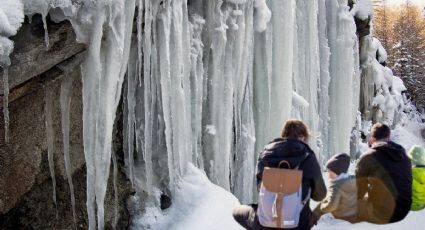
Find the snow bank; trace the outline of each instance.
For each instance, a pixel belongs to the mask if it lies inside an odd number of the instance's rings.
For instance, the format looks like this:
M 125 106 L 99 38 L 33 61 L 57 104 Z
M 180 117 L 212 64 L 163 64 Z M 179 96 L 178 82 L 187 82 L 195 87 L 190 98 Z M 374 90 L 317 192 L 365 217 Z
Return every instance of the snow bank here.
M 359 223 L 355 224 L 352 224 L 346 221 L 341 220 L 332 218 L 329 214 L 322 217 L 317 226 L 312 229 L 316 230 L 320 230 L 324 229 L 329 230 L 352 230 L 350 229 L 356 230 L 360 229 L 365 230 L 389 230 L 412 229 L 418 229 L 418 226 L 422 226 L 424 222 L 425 218 L 425 210 L 420 211 L 416 212 L 411 211 L 405 219 L 399 222 L 391 224 L 381 225 L 377 225 L 364 222 Z
M 187 173 L 178 184 L 173 203 L 169 209 L 162 211 L 157 207 L 147 208 L 146 213 L 142 216 L 135 218 L 130 229 L 149 229 L 162 230 L 173 229 L 178 230 L 201 229 L 205 230 L 228 229 L 243 229 L 233 220 L 232 213 L 233 208 L 239 205 L 239 201 L 233 195 L 222 188 L 211 183 L 203 172 L 191 164 L 188 164 Z

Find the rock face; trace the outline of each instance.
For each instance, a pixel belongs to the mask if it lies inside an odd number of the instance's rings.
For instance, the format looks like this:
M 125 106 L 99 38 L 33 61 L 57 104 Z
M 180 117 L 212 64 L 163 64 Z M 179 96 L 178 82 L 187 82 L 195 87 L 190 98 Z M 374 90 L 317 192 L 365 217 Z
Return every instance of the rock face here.
M 46 51 L 43 26 L 39 17 L 34 17 L 31 23 L 26 22 L 18 33 L 13 39 L 15 43 L 15 51 L 11 57 L 12 63 L 9 69 L 9 77 L 10 93 L 9 97 L 10 123 L 10 143 L 4 143 L 4 130 L 3 115 L 0 116 L 0 229 L 8 229 L 17 228 L 22 229 L 64 229 L 87 228 L 86 195 L 86 173 L 82 132 L 82 85 L 79 65 L 82 60 L 85 46 L 76 42 L 73 30 L 68 22 L 56 24 L 49 21 L 48 25 L 50 44 L 50 48 Z M 76 206 L 76 226 L 73 220 L 70 191 L 65 170 L 61 124 L 61 116 L 59 96 L 62 80 L 73 78 L 71 93 L 70 118 L 70 149 L 71 169 L 74 187 Z M 127 199 L 131 192 L 131 186 L 122 169 L 124 164 L 120 157 L 122 152 L 118 138 L 114 148 L 118 158 L 117 188 L 118 192 L 118 211 L 117 228 L 127 228 L 129 217 L 125 204 Z M 57 207 L 53 201 L 53 186 L 49 168 L 46 135 L 46 116 L 45 112 L 46 92 L 53 96 L 52 103 L 52 112 L 54 136 L 54 147 L 53 154 L 56 183 L 56 191 Z M 111 173 L 105 203 L 105 220 L 109 229 L 115 224 L 115 196 L 111 168 Z M 122 129 L 118 127 L 115 132 L 118 137 Z M 2 98 L 3 88 L 0 93 Z

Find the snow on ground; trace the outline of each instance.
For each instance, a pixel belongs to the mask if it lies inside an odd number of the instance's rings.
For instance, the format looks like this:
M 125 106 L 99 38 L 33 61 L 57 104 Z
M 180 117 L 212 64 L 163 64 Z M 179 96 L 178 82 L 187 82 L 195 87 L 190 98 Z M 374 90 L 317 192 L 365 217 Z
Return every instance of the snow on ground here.
M 232 209 L 240 204 L 236 197 L 222 188 L 210 182 L 204 173 L 191 164 L 189 164 L 187 173 L 182 179 L 178 186 L 173 205 L 167 210 L 163 212 L 158 208 L 155 207 L 149 208 L 146 214 L 135 221 L 131 229 L 145 229 L 166 230 L 171 229 L 179 230 L 198 229 L 207 230 L 226 229 L 233 230 L 243 229 L 233 220 L 232 213 Z
M 232 219 L 232 209 L 239 205 L 239 201 L 232 194 L 220 187 L 211 183 L 202 171 L 190 164 L 188 165 L 188 173 L 183 178 L 178 186 L 173 205 L 170 209 L 163 211 L 156 207 L 148 208 L 148 211 L 141 217 L 136 218 L 131 229 L 147 229 L 164 230 L 168 229 L 185 230 L 195 229 L 210 230 L 222 229 L 231 230 L 236 230 L 243 229 Z M 425 222 L 425 210 L 415 212 L 411 211 L 404 220 L 397 223 L 384 225 L 376 225 L 365 222 L 354 224 L 341 220 L 335 219 L 329 214 L 322 217 L 317 225 L 312 229 L 317 230 L 327 229 L 344 230 L 358 229 L 367 230 L 376 230 L 383 229 L 387 230 L 412 229 L 416 229 Z M 414 144 L 420 144 L 424 145 L 424 141 L 421 137 L 420 132 L 425 126 L 425 124 L 411 123 L 403 127 L 398 125 L 393 132 L 393 140 L 408 149 Z M 312 209 L 318 204 L 314 202 L 311 202 Z M 350 172 L 353 172 L 354 165 L 351 165 Z

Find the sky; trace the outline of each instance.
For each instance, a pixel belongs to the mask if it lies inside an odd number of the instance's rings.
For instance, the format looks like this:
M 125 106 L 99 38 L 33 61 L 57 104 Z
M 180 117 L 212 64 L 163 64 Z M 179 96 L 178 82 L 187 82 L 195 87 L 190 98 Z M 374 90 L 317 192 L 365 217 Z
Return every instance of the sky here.
M 387 0 L 385 1 L 389 4 L 392 4 L 397 5 L 402 4 L 407 0 Z M 425 7 L 425 0 L 410 0 L 410 2 L 411 2 L 422 7 Z

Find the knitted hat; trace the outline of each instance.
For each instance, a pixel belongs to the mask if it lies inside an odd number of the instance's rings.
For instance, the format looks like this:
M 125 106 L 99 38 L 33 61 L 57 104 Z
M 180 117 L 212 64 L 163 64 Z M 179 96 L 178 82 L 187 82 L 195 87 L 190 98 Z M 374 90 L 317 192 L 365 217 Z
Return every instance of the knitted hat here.
M 327 161 L 326 166 L 329 170 L 337 174 L 338 175 L 342 173 L 346 173 L 349 167 L 350 163 L 350 156 L 344 153 L 340 153 L 340 154 L 335 155 L 330 159 Z
M 413 164 L 416 165 L 420 165 L 425 166 L 425 150 L 422 146 L 418 145 L 414 145 L 410 150 L 408 153 L 409 158 L 411 159 Z

